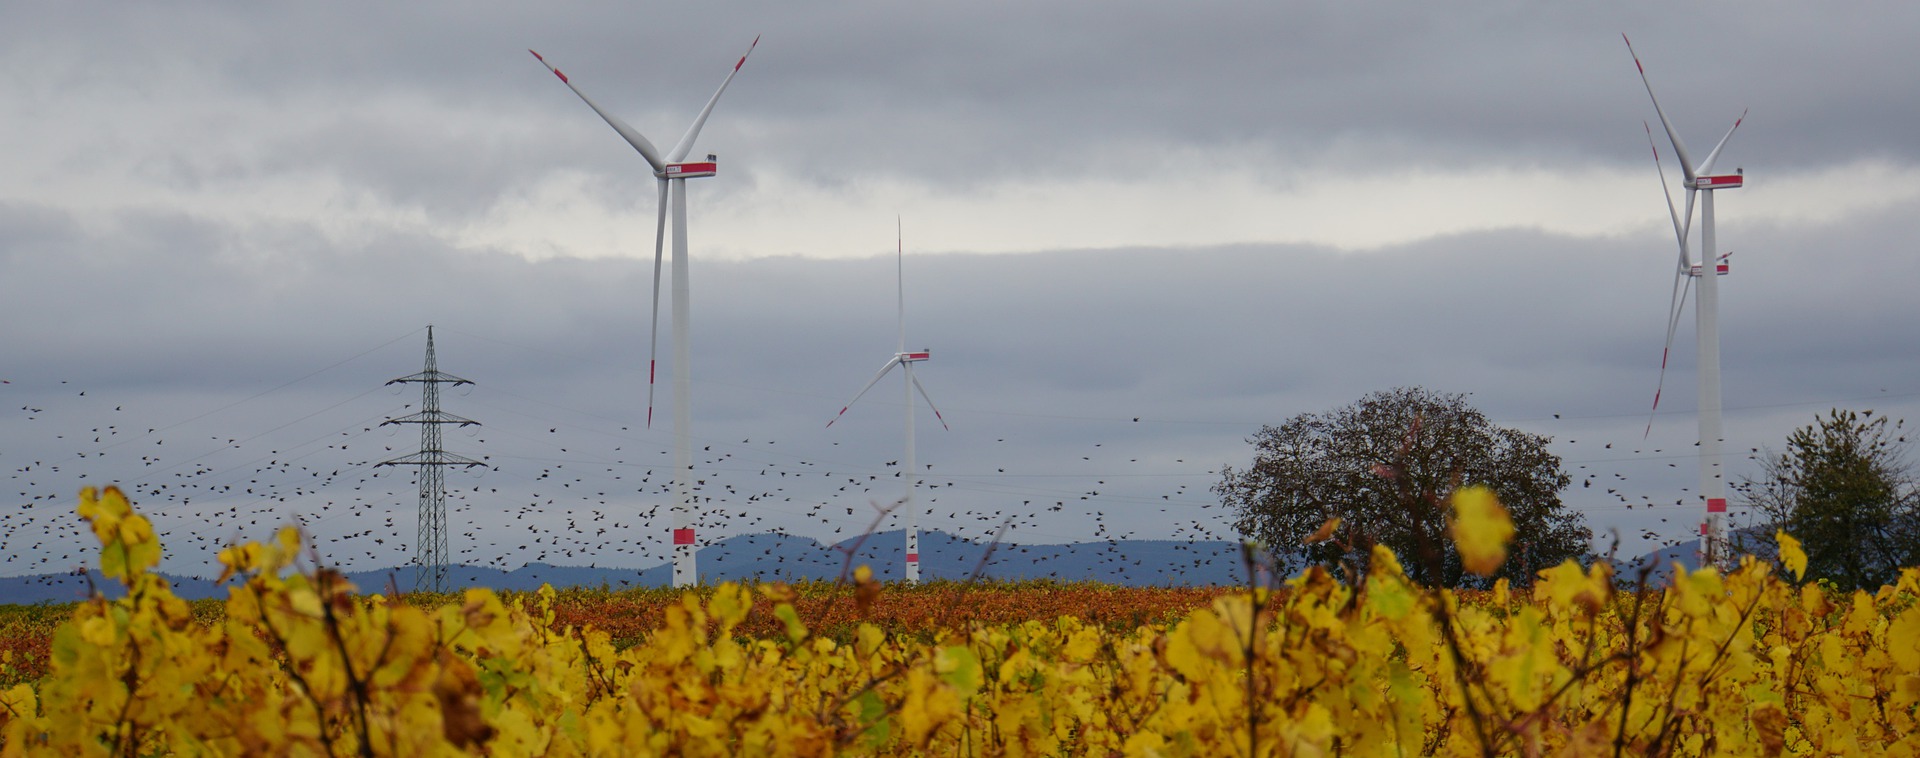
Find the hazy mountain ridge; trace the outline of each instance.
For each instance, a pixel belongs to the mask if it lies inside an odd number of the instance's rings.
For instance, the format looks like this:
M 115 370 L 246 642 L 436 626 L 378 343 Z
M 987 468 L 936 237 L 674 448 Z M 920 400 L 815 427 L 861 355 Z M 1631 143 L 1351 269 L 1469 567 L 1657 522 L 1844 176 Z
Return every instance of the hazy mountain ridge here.
M 922 576 L 928 580 L 965 580 L 974 577 L 1002 580 L 1098 581 L 1127 586 L 1161 586 L 1242 584 L 1247 580 L 1238 543 L 1223 541 L 1120 540 L 1105 542 L 1050 544 L 981 543 L 936 531 L 921 534 Z M 731 537 L 701 549 L 698 560 L 704 582 L 746 580 L 835 580 L 855 566 L 868 565 L 881 580 L 900 579 L 903 533 L 891 530 L 830 545 L 807 538 L 765 532 Z M 453 588 L 486 587 L 499 590 L 532 591 L 547 583 L 557 587 L 606 587 L 663 586 L 671 582 L 671 566 L 665 563 L 645 569 L 530 563 L 511 571 L 463 565 L 449 567 L 450 583 Z M 91 571 L 0 578 L 0 605 L 84 600 L 93 587 L 115 597 L 120 586 Z M 1698 540 L 1616 562 L 1616 577 L 1631 581 L 1640 566 L 1653 565 L 1656 584 L 1676 561 L 1690 570 L 1696 567 Z M 363 592 L 380 593 L 413 589 L 414 567 L 401 566 L 346 574 Z M 206 578 L 166 575 L 179 597 L 196 599 L 222 596 L 221 586 Z M 847 556 L 857 542 L 859 547 L 852 561 Z
M 1162 586 L 1236 584 L 1246 581 L 1237 543 L 1222 541 L 1119 540 L 1107 542 L 1027 545 L 982 543 L 939 532 L 923 532 L 920 538 L 922 577 L 927 580 L 964 580 L 976 576 L 1002 580 L 1053 579 L 1063 581 L 1094 580 L 1129 586 Z M 698 561 L 703 581 L 836 579 L 854 566 L 867 564 L 882 581 L 900 578 L 904 533 L 890 530 L 828 546 L 809 538 L 763 533 L 731 537 L 700 549 Z M 665 586 L 672 580 L 669 563 L 641 569 L 530 563 L 511 571 L 463 565 L 448 567 L 453 588 L 487 587 L 499 590 L 533 590 L 546 583 L 559 587 L 600 587 Z M 85 573 L 45 574 L 0 578 L 0 605 L 81 601 L 94 587 L 113 597 L 121 587 L 92 570 Z M 345 574 L 363 593 L 413 589 L 414 568 L 402 566 Z M 206 578 L 165 575 L 180 598 L 196 599 L 223 596 L 220 585 Z M 857 542 L 859 546 L 851 562 L 847 556 Z

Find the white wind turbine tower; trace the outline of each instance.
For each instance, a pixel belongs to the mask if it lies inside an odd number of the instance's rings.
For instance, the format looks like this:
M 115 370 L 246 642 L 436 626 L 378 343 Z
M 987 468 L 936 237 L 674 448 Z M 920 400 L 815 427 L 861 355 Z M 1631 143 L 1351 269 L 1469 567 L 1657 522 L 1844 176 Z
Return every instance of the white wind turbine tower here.
M 1743 187 L 1743 173 L 1711 175 L 1712 167 L 1725 144 L 1744 119 L 1745 111 L 1702 162 L 1696 165 L 1659 104 L 1640 62 L 1624 34 L 1624 39 L 1683 170 L 1684 212 L 1677 211 L 1665 183 L 1664 168 L 1659 169 L 1679 247 L 1679 258 L 1671 304 L 1666 347 L 1663 351 L 1661 381 L 1663 386 L 1666 359 L 1685 300 L 1686 286 L 1697 278 L 1696 320 L 1698 351 L 1700 490 L 1707 512 L 1701 525 L 1702 565 L 1717 565 L 1727 557 L 1723 530 L 1727 509 L 1726 489 L 1722 453 L 1723 438 L 1719 342 L 1717 276 L 1729 273 L 1725 255 L 1717 255 L 1714 221 L 1714 191 Z M 1705 193 L 1700 197 L 1702 263 L 1695 264 L 1688 250 L 1695 193 Z M 1653 406 L 1657 412 L 1660 392 L 1658 385 Z M 1659 165 L 1657 146 L 1654 151 L 1657 169 Z
M 849 408 L 897 366 L 903 369 L 905 410 L 905 449 L 903 458 L 905 491 L 899 505 L 905 512 L 905 581 L 916 584 L 920 577 L 920 568 L 915 495 L 919 479 L 915 456 L 915 419 L 917 408 L 915 392 L 925 399 L 944 428 L 949 428 L 926 392 L 915 377 L 913 364 L 930 359 L 930 351 L 924 349 L 910 352 L 905 348 L 903 263 L 903 246 L 897 236 L 897 278 L 899 337 L 897 352 L 883 366 L 870 382 L 857 393 L 828 424 L 829 428 L 843 416 Z
M 623 121 L 605 111 L 536 51 L 528 50 L 602 118 L 649 163 L 658 181 L 658 216 L 653 287 L 653 310 L 649 364 L 648 427 L 652 421 L 662 255 L 669 205 L 672 211 L 673 245 L 672 327 L 673 335 L 674 464 L 673 547 L 673 586 L 684 587 L 698 583 L 690 481 L 692 467 L 689 394 L 690 382 L 688 330 L 690 293 L 685 179 L 715 176 L 718 160 L 709 153 L 704 161 L 686 161 L 699 133 L 719 98 L 759 41 L 757 36 L 677 143 L 663 156 L 645 136 Z

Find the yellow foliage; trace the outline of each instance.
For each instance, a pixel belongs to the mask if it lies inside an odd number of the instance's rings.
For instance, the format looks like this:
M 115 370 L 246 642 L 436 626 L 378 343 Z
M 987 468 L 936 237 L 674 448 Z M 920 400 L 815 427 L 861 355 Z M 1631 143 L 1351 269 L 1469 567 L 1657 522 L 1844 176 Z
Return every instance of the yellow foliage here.
M 146 522 L 113 490 L 83 495 L 81 508 L 129 591 L 121 600 L 90 599 L 54 634 L 50 675 L 0 692 L 0 755 L 837 755 L 1167 755 L 1608 754 L 1658 754 L 1920 754 L 1920 569 L 1877 593 L 1829 598 L 1813 586 L 1790 586 L 1760 563 L 1679 574 L 1666 589 L 1618 593 L 1606 568 L 1564 564 L 1540 572 L 1529 593 L 1460 596 L 1410 583 L 1391 553 L 1378 550 L 1363 587 L 1348 587 L 1317 568 L 1270 590 L 1224 597 L 1179 621 L 1117 634 L 1069 617 L 974 629 L 925 641 L 860 623 L 849 645 L 811 634 L 793 613 L 791 588 L 720 586 L 706 599 L 688 593 L 650 636 L 620 651 L 597 629 L 556 626 L 550 589 L 509 602 L 483 588 L 434 609 L 357 593 L 333 571 L 285 572 L 302 549 L 297 529 L 220 554 L 233 583 L 222 622 L 202 625 L 150 570 L 159 548 Z M 1488 493 L 1455 500 L 1463 554 L 1497 567 L 1504 514 Z M 758 604 L 784 625 L 773 640 L 735 636 Z M 858 580 L 868 593 L 885 591 L 868 573 Z
M 1482 576 L 1492 576 L 1506 559 L 1506 547 L 1515 532 L 1510 516 L 1491 490 L 1483 486 L 1476 485 L 1458 489 L 1452 496 L 1453 514 L 1451 534 L 1467 571 Z
M 1794 575 L 1796 580 L 1804 579 L 1804 574 L 1807 567 L 1808 559 L 1799 541 L 1782 530 L 1776 530 L 1776 537 L 1780 557 L 1783 563 Z

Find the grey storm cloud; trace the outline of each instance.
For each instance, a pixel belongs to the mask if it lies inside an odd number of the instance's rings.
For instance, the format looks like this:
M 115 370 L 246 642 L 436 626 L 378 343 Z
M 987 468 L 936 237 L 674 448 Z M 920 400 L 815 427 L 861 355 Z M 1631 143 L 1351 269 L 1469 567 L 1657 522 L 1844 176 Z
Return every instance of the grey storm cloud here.
M 959 193 L 1042 180 L 1138 178 L 1156 155 L 1243 154 L 1278 186 L 1309 176 L 1541 167 L 1646 173 L 1644 227 L 1583 236 L 1543 229 L 1519 213 L 1505 226 L 1362 249 L 1264 242 L 1065 249 L 985 256 L 908 233 L 904 266 L 908 344 L 935 353 L 919 374 L 953 429 L 920 423 L 920 462 L 932 465 L 926 526 L 981 537 L 1015 514 L 1011 538 L 1035 543 L 1130 535 L 1230 537 L 1210 487 L 1221 465 L 1244 466 L 1257 428 L 1402 384 L 1464 394 L 1496 420 L 1552 436 L 1577 481 L 1566 500 L 1636 548 L 1690 537 L 1692 470 L 1692 311 L 1679 326 L 1661 411 L 1647 430 L 1675 260 L 1638 123 L 1653 116 L 1619 33 L 1630 33 L 1682 135 L 1701 152 L 1749 105 L 1733 165 L 1751 166 L 1754 197 L 1778 174 L 1874 162 L 1911 168 L 1915 99 L 1883 82 L 1913 68 L 1911 7 L 1831 8 L 1788 3 L 1444 6 L 1277 3 L 659 5 L 336 4 L 295 8 L 213 2 L 163 5 L 14 4 L 0 12 L 1 130 L 20 167 L 0 189 L 0 468 L 9 473 L 5 574 L 49 569 L 85 546 L 70 505 L 81 484 L 122 481 L 190 546 L 169 553 L 170 567 L 206 574 L 209 546 L 301 516 L 319 538 L 362 546 L 336 559 L 364 567 L 404 561 L 414 502 L 407 474 L 372 465 L 417 443 L 383 421 L 420 400 L 383 382 L 419 369 L 425 325 L 433 323 L 442 368 L 480 383 L 446 398 L 446 410 L 483 421 L 448 444 L 495 467 L 454 478 L 466 560 L 517 565 L 540 554 L 521 535 L 569 545 L 569 524 L 599 512 L 623 524 L 593 561 L 641 567 L 660 560 L 668 434 L 645 426 L 652 260 L 545 257 L 467 231 L 559 175 L 648 228 L 653 194 L 641 161 L 524 52 L 533 46 L 657 142 L 671 142 L 756 33 L 766 35 L 701 139 L 733 168 L 697 193 L 693 279 L 694 409 L 709 535 L 776 529 L 821 538 L 861 526 L 897 484 L 901 401 L 893 381 L 823 428 L 896 346 L 894 257 L 816 259 L 769 250 L 725 262 L 699 256 L 702 220 L 784 174 L 812 193 L 853 193 L 887 180 Z M 1722 217 L 1721 239 L 1735 251 L 1722 311 L 1729 451 L 1766 447 L 1832 405 L 1909 416 L 1920 409 L 1913 214 L 1898 204 L 1823 217 Z M 847 231 L 848 250 L 886 249 L 863 230 Z M 233 208 L 169 203 L 200 196 L 229 198 Z M 562 207 L 523 223 L 563 225 Z
M 1887 73 L 1913 67 L 1904 39 L 1920 22 L 1912 8 L 1829 9 L 1790 3 L 1720 5 L 1622 4 L 1606 8 L 1403 4 L 1330 7 L 1308 3 L 946 5 L 927 8 L 856 2 L 819 5 L 657 6 L 582 4 L 534 8 L 482 4 L 334 5 L 296 9 L 216 3 L 122 6 L 114 13 L 49 4 L 12 8 L 9 61 L 48 118 L 134 119 L 154 107 L 206 113 L 163 166 L 184 180 L 294 171 L 333 172 L 401 204 L 454 215 L 484 212 L 501 195 L 554 168 L 640 176 L 640 163 L 558 89 L 523 49 L 542 49 L 607 105 L 662 142 L 671 142 L 746 44 L 763 31 L 765 42 L 703 141 L 750 167 L 787 167 L 827 190 L 872 175 L 915 176 L 956 188 L 1018 181 L 1033 174 L 1123 176 L 1143 151 L 1272 149 L 1285 165 L 1348 170 L 1643 161 L 1634 122 L 1652 117 L 1619 34 L 1633 34 L 1685 137 L 1709 145 L 1745 107 L 1755 108 L 1741 147 L 1777 171 L 1866 158 L 1912 163 L 1916 146 L 1907 128 L 1920 104 L 1883 84 Z M 74 102 L 66 90 L 77 85 L 122 91 L 114 106 Z M 241 121 L 249 133 L 231 133 L 220 116 L 227 110 L 270 115 Z

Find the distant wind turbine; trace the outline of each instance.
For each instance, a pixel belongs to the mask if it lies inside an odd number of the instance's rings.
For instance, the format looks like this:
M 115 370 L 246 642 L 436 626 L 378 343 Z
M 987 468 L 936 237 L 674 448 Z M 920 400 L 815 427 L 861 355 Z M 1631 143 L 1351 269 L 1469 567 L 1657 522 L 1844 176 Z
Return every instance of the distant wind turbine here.
M 692 465 L 689 392 L 690 386 L 688 327 L 690 298 L 685 179 L 715 176 L 718 159 L 709 153 L 704 161 L 686 161 L 697 137 L 723 92 L 759 42 L 757 36 L 677 143 L 663 156 L 645 136 L 623 121 L 605 111 L 536 51 L 528 50 L 648 161 L 658 181 L 658 215 L 653 290 L 653 311 L 650 346 L 647 426 L 651 428 L 655 369 L 657 354 L 658 313 L 662 259 L 669 204 L 672 210 L 673 244 L 672 330 L 675 457 L 673 524 L 673 586 L 684 587 L 698 583 L 690 481 Z
M 904 318 L 903 247 L 897 218 L 897 280 L 899 339 L 897 351 L 883 366 L 868 384 L 855 395 L 828 424 L 829 428 L 843 416 L 849 408 L 897 366 L 903 370 L 905 399 L 905 436 L 904 467 L 905 493 L 899 506 L 905 511 L 905 581 L 916 584 L 920 577 L 920 568 L 915 495 L 919 478 L 915 455 L 915 419 L 917 407 L 915 392 L 925 399 L 944 429 L 948 427 L 931 399 L 914 375 L 913 364 L 930 359 L 930 351 L 924 349 L 910 352 L 906 348 Z
M 1687 286 L 1697 277 L 1698 296 L 1695 304 L 1698 358 L 1700 489 L 1707 513 L 1700 527 L 1703 565 L 1716 565 L 1726 557 L 1722 521 L 1726 518 L 1727 504 L 1722 455 L 1723 435 L 1719 344 L 1717 276 L 1728 274 L 1727 255 L 1717 255 L 1714 220 L 1714 191 L 1743 187 L 1743 172 L 1714 176 L 1711 169 L 1728 140 L 1744 119 L 1745 111 L 1702 162 L 1695 164 L 1660 105 L 1636 53 L 1623 36 L 1683 171 L 1684 212 L 1676 210 L 1654 147 L 1654 155 L 1678 243 L 1679 255 L 1670 307 L 1666 346 L 1663 350 L 1660 380 L 1655 390 L 1654 411 L 1658 407 L 1667 358 L 1685 302 Z M 1694 264 L 1688 247 L 1696 193 L 1705 193 L 1700 197 L 1702 261 L 1711 261 L 1713 275 L 1707 275 L 1706 264 Z M 1650 125 L 1644 125 L 1652 142 Z

